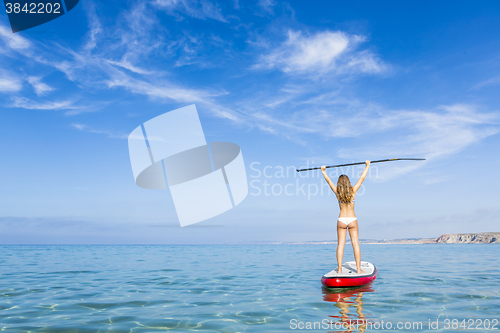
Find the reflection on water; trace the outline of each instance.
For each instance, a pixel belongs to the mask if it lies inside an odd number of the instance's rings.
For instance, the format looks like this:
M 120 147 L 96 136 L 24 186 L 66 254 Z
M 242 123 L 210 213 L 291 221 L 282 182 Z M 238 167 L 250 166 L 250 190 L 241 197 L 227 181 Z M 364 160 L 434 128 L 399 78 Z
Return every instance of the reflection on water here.
M 375 292 L 371 284 L 369 284 L 355 289 L 341 288 L 323 288 L 323 297 L 324 301 L 336 303 L 334 304 L 339 310 L 339 315 L 329 315 L 330 318 L 334 318 L 331 322 L 331 327 L 342 330 L 332 332 L 365 332 L 368 320 L 363 312 L 363 302 L 362 297 L 365 292 Z

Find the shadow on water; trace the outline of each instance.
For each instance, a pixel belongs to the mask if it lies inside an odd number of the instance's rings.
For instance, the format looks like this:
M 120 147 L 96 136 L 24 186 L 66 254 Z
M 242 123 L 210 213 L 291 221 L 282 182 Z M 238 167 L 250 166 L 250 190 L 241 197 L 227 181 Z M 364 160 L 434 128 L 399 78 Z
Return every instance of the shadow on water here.
M 330 324 L 332 328 L 338 329 L 339 330 L 330 332 L 365 332 L 367 326 L 368 320 L 363 312 L 363 294 L 369 292 L 375 292 L 372 286 L 373 282 L 367 285 L 355 288 L 322 288 L 323 292 L 323 300 L 329 302 L 335 303 L 334 306 L 338 308 L 339 314 L 337 315 L 331 315 L 328 317 L 333 318 Z

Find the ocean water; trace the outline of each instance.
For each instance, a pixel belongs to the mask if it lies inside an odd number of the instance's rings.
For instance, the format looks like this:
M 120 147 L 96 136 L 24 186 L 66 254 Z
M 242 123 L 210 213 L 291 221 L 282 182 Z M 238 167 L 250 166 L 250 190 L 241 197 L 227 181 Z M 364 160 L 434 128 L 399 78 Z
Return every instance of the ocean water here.
M 319 279 L 335 267 L 335 245 L 207 245 L 167 246 L 0 246 L 0 330 L 10 332 L 152 332 L 160 331 L 181 332 L 264 332 L 307 331 L 342 332 L 386 331 L 435 332 L 465 330 L 480 332 L 500 329 L 500 288 L 499 245 L 362 245 L 362 260 L 375 263 L 379 275 L 373 284 L 357 289 L 324 290 Z M 352 260 L 352 250 L 347 244 L 345 261 Z

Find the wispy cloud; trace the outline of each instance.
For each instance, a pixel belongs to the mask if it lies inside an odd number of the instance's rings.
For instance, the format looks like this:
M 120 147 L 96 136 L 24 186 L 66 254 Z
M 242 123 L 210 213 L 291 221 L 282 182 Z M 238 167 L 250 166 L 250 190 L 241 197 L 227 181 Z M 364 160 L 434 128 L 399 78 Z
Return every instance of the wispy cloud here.
M 128 135 L 124 133 L 116 133 L 112 131 L 92 128 L 88 126 L 83 124 L 74 123 L 70 125 L 77 130 L 91 133 L 100 134 L 104 135 L 109 138 L 116 139 L 127 139 Z
M 128 70 L 134 73 L 141 74 L 151 74 L 154 72 L 136 66 L 132 64 L 132 63 L 125 59 L 120 60 L 122 61 L 118 61 L 106 60 L 106 61 L 111 64 Z
M 14 96 L 12 99 L 12 104 L 8 107 L 17 108 L 21 108 L 35 110 L 76 110 L 80 108 L 74 105 L 74 100 L 51 101 L 39 102 L 35 101 L 22 97 L 18 97 Z
M 151 53 L 156 52 L 161 48 L 168 53 L 171 45 L 176 44 L 183 50 L 187 44 L 174 40 L 165 44 L 157 34 L 158 26 L 154 10 L 145 3 L 136 5 L 129 11 L 125 12 L 117 22 L 115 31 L 105 32 L 96 14 L 93 4 L 89 2 L 86 7 L 90 29 L 83 45 L 80 49 L 57 45 L 45 45 L 42 49 L 39 44 L 32 44 L 26 39 L 13 37 L 4 27 L 1 37 L 9 41 L 8 47 L 22 56 L 29 62 L 34 62 L 52 67 L 64 73 L 68 79 L 83 87 L 93 89 L 97 87 L 112 89 L 121 88 L 135 94 L 144 95 L 156 100 L 181 103 L 192 103 L 203 104 L 216 116 L 234 120 L 238 119 L 234 111 L 216 102 L 215 98 L 228 94 L 224 89 L 192 89 L 184 87 L 181 83 L 165 77 L 166 70 L 145 68 L 142 64 L 147 63 Z M 75 105 L 76 99 L 59 101 L 34 101 L 24 97 L 13 97 L 11 107 L 34 109 L 70 110 L 68 114 L 82 113 L 82 108 Z M 166 6 L 180 7 L 195 11 L 190 13 L 198 13 L 195 9 L 215 19 L 218 7 L 206 1 L 199 2 L 199 8 L 189 1 L 161 2 Z M 27 79 L 35 90 L 36 94 L 41 96 L 54 89 L 42 82 L 40 77 L 31 74 Z M 22 87 L 21 81 L 10 78 L 0 82 L 2 91 L 19 91 Z M 224 43 L 211 34 L 214 43 Z M 187 36 L 180 36 L 181 42 Z M 195 50 L 194 56 L 202 50 Z M 46 50 L 56 51 L 50 53 Z
M 394 155 L 409 154 L 421 155 L 429 159 L 452 154 L 488 136 L 496 134 L 500 131 L 500 112 L 479 112 L 475 106 L 456 104 L 448 106 L 440 106 L 432 110 L 385 110 L 372 106 L 360 111 L 346 115 L 324 111 L 317 117 L 302 120 L 302 123 L 306 129 L 315 130 L 320 134 L 332 138 L 351 138 L 369 135 L 376 141 L 376 135 L 389 135 L 393 138 L 382 145 L 378 141 L 376 147 L 367 147 L 366 152 L 370 151 L 378 155 L 382 153 Z M 341 155 L 350 156 L 347 152 L 341 150 Z
M 27 49 L 31 46 L 31 42 L 27 39 L 23 37 L 18 34 L 13 34 L 11 29 L 10 29 L 5 26 L 0 24 L 0 37 L 7 46 L 15 50 L 23 50 Z
M 105 82 L 109 88 L 121 87 L 131 92 L 138 94 L 146 95 L 152 98 L 163 99 L 167 99 L 172 101 L 185 103 L 194 102 L 198 103 L 203 102 L 212 97 L 224 94 L 223 92 L 213 93 L 208 92 L 208 91 L 185 88 L 166 82 L 162 82 L 152 83 L 138 79 L 136 79 L 122 72 L 116 72 L 114 76 L 109 80 L 105 81 Z
M 89 112 L 94 112 L 99 110 L 108 105 L 110 103 L 105 101 L 83 102 L 75 98 L 51 101 L 53 100 L 37 101 L 25 97 L 11 96 L 11 103 L 6 105 L 8 108 L 21 108 L 31 110 L 42 110 L 65 111 L 64 114 L 69 116 Z
M 356 137 L 369 136 L 370 140 L 362 149 L 352 149 L 342 148 L 338 150 L 338 156 L 345 158 L 351 158 L 355 156 L 380 157 L 406 157 L 410 156 L 421 157 L 431 160 L 443 158 L 455 154 L 487 137 L 500 133 L 500 112 L 481 112 L 475 106 L 459 104 L 447 106 L 441 106 L 431 110 L 402 110 L 360 114 L 352 117 L 353 121 L 346 123 L 347 131 L 357 133 Z M 380 180 L 387 180 L 415 170 L 425 165 L 425 163 L 408 164 L 390 165 Z M 344 120 L 338 119 L 339 126 L 344 126 Z M 334 136 L 342 135 L 343 133 L 334 132 Z
M 440 183 L 448 181 L 450 177 L 448 176 L 441 176 L 439 177 L 427 178 L 424 180 L 424 184 L 427 185 L 431 185 Z
M 489 86 L 500 84 L 500 76 L 497 76 L 481 82 L 473 86 L 470 90 L 478 90 L 483 88 Z
M 314 100 L 313 104 L 299 104 L 287 102 L 272 111 L 264 107 L 245 112 L 259 128 L 267 128 L 269 132 L 288 138 L 296 142 L 303 140 L 309 141 L 316 135 L 336 145 L 337 157 L 349 160 L 364 158 L 373 159 L 399 157 L 422 157 L 431 160 L 441 158 L 455 154 L 487 137 L 500 133 L 500 112 L 487 112 L 473 105 L 460 104 L 446 105 L 424 110 L 391 110 L 378 105 L 356 101 L 347 101 L 333 97 L 327 98 L 323 96 Z M 408 164 L 391 165 L 383 179 L 404 174 L 422 167 L 424 163 Z
M 384 71 L 388 67 L 377 56 L 368 50 L 356 51 L 357 46 L 366 40 L 363 36 L 349 35 L 343 32 L 324 31 L 308 35 L 300 31 L 295 31 L 289 30 L 285 41 L 270 52 L 260 57 L 259 61 L 253 68 L 276 68 L 287 73 L 297 73 L 312 72 L 317 74 L 357 72 L 358 73 L 379 73 Z
M 128 139 L 130 136 L 130 134 L 120 133 L 111 130 L 99 129 L 94 128 L 84 124 L 74 123 L 70 126 L 80 131 L 97 134 L 103 135 L 109 138 L 114 139 Z M 164 138 L 156 136 L 148 136 L 148 141 L 154 141 L 165 142 Z M 144 136 L 132 136 L 132 138 L 140 139 L 144 139 Z
M 84 46 L 83 49 L 88 52 L 94 49 L 97 45 L 97 41 L 98 37 L 102 32 L 102 27 L 100 22 L 96 14 L 95 10 L 95 6 L 92 1 L 88 1 L 84 4 L 86 5 L 88 22 L 89 30 L 87 34 L 87 41 Z
M 22 88 L 22 81 L 19 79 L 11 76 L 4 73 L 0 72 L 0 92 L 7 93 L 17 92 L 21 90 Z
M 276 6 L 276 2 L 273 0 L 259 0 L 257 4 L 262 10 L 265 13 L 272 15 L 274 15 L 273 7 Z
M 227 22 L 227 20 L 223 15 L 219 6 L 217 3 L 206 0 L 156 0 L 155 3 L 159 8 L 172 15 L 177 15 L 175 14 L 181 13 L 197 19 L 204 19 L 208 18 L 216 20 L 223 22 Z
M 36 94 L 39 96 L 45 95 L 46 93 L 51 91 L 55 89 L 42 82 L 40 77 L 29 76 L 27 79 L 34 89 Z

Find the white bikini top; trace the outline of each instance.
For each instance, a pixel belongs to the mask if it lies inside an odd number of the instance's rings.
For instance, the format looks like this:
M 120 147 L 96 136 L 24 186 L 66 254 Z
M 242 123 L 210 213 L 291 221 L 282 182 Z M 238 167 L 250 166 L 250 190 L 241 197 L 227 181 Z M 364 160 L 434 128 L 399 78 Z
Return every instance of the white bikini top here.
M 345 202 L 337 201 L 340 203 L 347 204 L 352 202 L 353 204 L 355 201 L 356 200 L 352 200 L 351 202 Z

